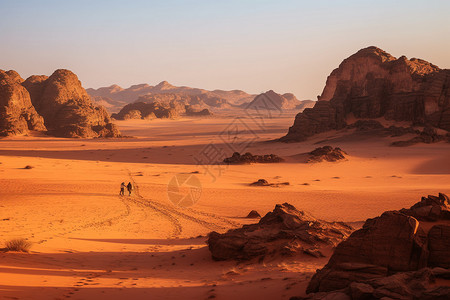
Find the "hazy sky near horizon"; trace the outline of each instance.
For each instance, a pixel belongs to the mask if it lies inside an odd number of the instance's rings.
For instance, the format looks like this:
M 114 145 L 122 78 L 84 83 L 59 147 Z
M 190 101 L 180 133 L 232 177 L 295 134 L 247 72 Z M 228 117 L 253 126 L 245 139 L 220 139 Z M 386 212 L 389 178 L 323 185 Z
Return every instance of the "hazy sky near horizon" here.
M 66 68 L 75 72 L 85 88 L 106 86 L 117 84 L 125 88 L 133 84 L 146 83 L 154 85 L 165 79 L 173 84 L 210 89 L 239 89 L 252 93 L 258 93 L 271 89 L 279 93 L 292 92 L 300 99 L 315 99 L 322 91 L 327 76 L 345 58 L 362 48 L 375 45 L 397 57 L 403 55 L 425 59 L 443 68 L 450 68 L 450 1 L 442 0 L 377 1 L 355 0 L 344 1 L 256 0 L 204 0 L 126 1 L 106 0 L 94 1 L 0 0 L 0 69 L 15 69 L 25 78 L 33 74 L 50 75 L 55 69 Z

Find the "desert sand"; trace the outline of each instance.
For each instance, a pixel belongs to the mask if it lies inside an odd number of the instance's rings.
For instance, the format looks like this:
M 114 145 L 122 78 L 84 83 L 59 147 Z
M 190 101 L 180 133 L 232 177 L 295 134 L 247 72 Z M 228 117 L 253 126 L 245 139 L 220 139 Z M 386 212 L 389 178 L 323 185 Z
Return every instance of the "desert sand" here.
M 30 253 L 9 252 L 0 254 L 0 299 L 176 299 L 229 299 L 283 299 L 304 294 L 308 278 L 330 258 L 298 257 L 286 260 L 276 259 L 259 263 L 216 262 L 212 260 L 206 244 L 206 235 L 212 231 L 224 232 L 229 229 L 257 221 L 243 218 L 253 209 L 262 215 L 272 210 L 277 203 L 287 202 L 320 218 L 329 221 L 345 221 L 357 227 L 367 218 L 374 217 L 385 211 L 411 206 L 424 195 L 450 192 L 450 143 L 420 144 L 402 148 L 388 146 L 395 139 L 390 137 L 372 137 L 350 132 L 326 132 L 301 143 L 281 143 L 271 141 L 285 135 L 294 115 L 283 115 L 264 120 L 263 126 L 250 119 L 223 118 L 163 120 L 132 120 L 116 122 L 123 135 L 130 137 L 119 139 L 61 139 L 42 135 L 11 137 L 0 140 L 0 243 L 15 238 L 25 238 L 32 243 Z M 254 154 L 276 154 L 286 159 L 285 163 L 219 166 L 211 159 L 207 166 L 197 164 L 210 143 L 224 155 L 230 156 L 237 145 Z M 192 207 L 178 207 L 170 201 L 167 191 L 169 181 L 177 174 L 188 174 L 198 177 L 202 185 L 201 197 Z M 345 162 L 306 164 L 299 161 L 298 155 L 324 145 L 340 147 L 349 154 Z M 131 196 L 119 197 L 119 185 L 123 182 L 133 181 L 137 188 Z M 274 183 L 289 182 L 288 186 L 272 187 L 250 187 L 249 183 L 262 178 Z M 230 125 L 239 122 L 246 131 L 230 136 Z

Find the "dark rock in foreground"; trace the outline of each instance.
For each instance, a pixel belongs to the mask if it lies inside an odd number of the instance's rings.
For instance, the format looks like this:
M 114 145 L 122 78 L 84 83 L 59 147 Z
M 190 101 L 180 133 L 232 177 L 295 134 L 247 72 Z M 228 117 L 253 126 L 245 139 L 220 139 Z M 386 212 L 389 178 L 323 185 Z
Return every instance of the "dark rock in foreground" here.
M 289 182 L 273 183 L 269 183 L 267 180 L 263 179 L 259 179 L 259 180 L 250 184 L 250 186 L 269 186 L 276 187 L 290 185 L 290 183 Z
M 346 155 L 347 153 L 339 148 L 338 147 L 334 148 L 330 146 L 325 146 L 317 148 L 309 153 L 309 157 L 307 161 L 308 162 L 319 162 L 324 161 L 333 162 L 346 159 L 345 158 L 344 154 Z
M 241 228 L 230 230 L 224 234 L 220 234 L 216 232 L 211 232 L 207 242 L 214 260 L 249 260 L 255 258 L 273 257 L 279 255 L 292 255 L 298 253 L 302 253 L 316 257 L 321 257 L 320 248 L 324 246 L 334 246 L 348 236 L 353 229 L 344 223 L 340 222 L 328 222 L 319 220 L 287 203 L 282 204 L 278 204 L 273 211 L 266 214 L 257 224 L 245 225 Z
M 450 278 L 450 250 L 449 199 L 444 193 L 437 196 L 423 197 L 421 201 L 410 208 L 399 211 L 389 211 L 384 213 L 379 217 L 367 220 L 361 229 L 352 233 L 349 238 L 339 244 L 325 267 L 317 271 L 308 285 L 307 293 L 311 293 L 306 299 L 335 299 L 332 297 L 342 297 L 338 299 L 379 299 L 383 297 L 389 297 L 395 299 L 449 299 L 450 291 L 448 287 L 437 287 L 433 285 L 434 277 Z
M 241 164 L 262 163 L 279 163 L 284 161 L 284 159 L 274 154 L 264 155 L 252 155 L 252 154 L 248 152 L 242 155 L 238 152 L 234 152 L 232 156 L 223 160 L 224 163 L 231 164 Z
M 270 185 L 268 181 L 264 179 L 261 179 L 257 180 L 257 181 L 250 184 L 250 186 L 268 186 Z
M 388 276 L 371 279 L 364 282 L 359 282 L 355 281 L 349 284 L 346 288 L 329 292 L 319 292 L 310 294 L 306 297 L 294 297 L 290 300 L 349 300 L 394 299 L 441 300 L 450 299 L 450 286 L 440 286 L 436 284 L 436 279 L 450 279 L 450 270 L 441 268 L 424 268 L 417 271 L 401 272 Z
M 450 220 L 450 202 L 449 198 L 445 194 L 439 193 L 438 196 L 429 195 L 428 197 L 422 197 L 421 201 L 415 204 L 409 209 L 401 209 L 400 212 L 413 217 L 420 221 L 431 221 L 446 220 Z

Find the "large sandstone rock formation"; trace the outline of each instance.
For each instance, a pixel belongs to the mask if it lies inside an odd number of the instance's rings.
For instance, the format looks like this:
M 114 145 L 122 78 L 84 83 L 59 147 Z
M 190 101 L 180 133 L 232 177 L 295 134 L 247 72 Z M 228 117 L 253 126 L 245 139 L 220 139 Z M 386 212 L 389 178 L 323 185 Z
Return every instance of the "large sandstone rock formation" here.
M 350 234 L 352 228 L 344 223 L 338 222 L 331 223 L 316 219 L 310 215 L 302 211 L 298 211 L 295 207 L 287 203 L 282 204 L 278 204 L 273 211 L 266 214 L 257 224 L 245 225 L 242 228 L 230 230 L 224 234 L 220 234 L 216 232 L 211 232 L 207 242 L 214 260 L 227 260 L 231 259 L 242 260 L 248 260 L 254 258 L 262 258 L 266 256 L 285 255 L 291 255 L 297 253 L 302 253 L 316 257 L 324 256 L 320 251 L 321 247 L 335 245 Z
M 7 71 L 0 70 L 0 136 L 19 135 L 29 133 L 30 130 L 39 131 L 44 131 L 46 130 L 43 119 L 36 111 L 32 104 L 28 91 L 21 85 L 23 80 L 17 72 L 11 70 Z
M 397 59 L 379 48 L 369 47 L 359 51 L 345 60 L 328 77 L 324 90 L 313 108 L 305 110 L 297 115 L 293 125 L 286 136 L 280 140 L 285 141 L 301 141 L 315 134 L 331 130 L 338 130 L 347 127 L 347 117 L 363 119 L 383 118 L 396 121 L 406 121 L 413 125 L 430 126 L 450 131 L 450 70 L 443 70 L 434 65 L 423 60 L 414 58 L 410 60 L 403 56 Z
M 443 274 L 450 280 L 450 250 L 449 199 L 444 193 L 437 196 L 428 196 L 410 208 L 399 211 L 389 211 L 384 213 L 379 217 L 367 220 L 362 229 L 353 232 L 348 239 L 339 244 L 326 266 L 315 274 L 308 285 L 307 292 L 312 294 L 306 299 L 322 299 L 326 296 L 336 298 L 338 293 L 345 299 L 378 299 L 384 296 L 399 299 L 420 299 L 432 291 L 444 299 L 450 295 L 450 289 L 438 292 L 434 291 L 431 285 L 434 276 L 439 276 Z M 364 295 L 354 296 L 355 289 Z M 410 286 L 414 278 L 414 285 Z M 418 217 L 421 221 L 412 216 Z
M 55 71 L 50 77 L 42 76 L 32 76 L 22 83 L 29 93 L 33 104 L 39 114 L 43 116 L 49 134 L 62 137 L 115 137 L 120 136 L 120 132 L 111 121 L 107 112 L 102 106 L 94 106 L 86 92 L 75 74 L 68 70 L 61 69 Z

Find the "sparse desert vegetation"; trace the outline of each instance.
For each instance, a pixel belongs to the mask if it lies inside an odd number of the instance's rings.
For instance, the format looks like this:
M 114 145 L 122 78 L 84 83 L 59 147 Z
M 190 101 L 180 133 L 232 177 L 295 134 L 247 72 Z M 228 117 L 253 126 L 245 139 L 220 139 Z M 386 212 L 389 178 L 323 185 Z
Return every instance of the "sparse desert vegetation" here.
M 15 251 L 16 252 L 24 252 L 28 253 L 32 245 L 32 243 L 27 240 L 23 238 L 15 238 L 17 239 L 12 239 L 5 242 L 5 246 L 2 250 L 5 252 Z

